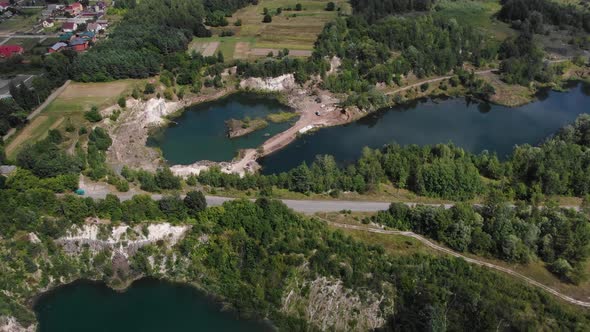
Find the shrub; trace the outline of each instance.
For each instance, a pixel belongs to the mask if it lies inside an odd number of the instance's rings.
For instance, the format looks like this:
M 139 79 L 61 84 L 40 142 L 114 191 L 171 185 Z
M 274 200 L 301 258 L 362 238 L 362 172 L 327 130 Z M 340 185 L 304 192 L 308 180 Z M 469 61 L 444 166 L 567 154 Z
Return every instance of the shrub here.
M 262 22 L 265 23 L 270 23 L 272 22 L 272 18 L 271 15 L 267 14 L 264 17 Z
M 329 2 L 326 6 L 326 11 L 334 11 L 335 9 L 335 3 L 333 2 Z
M 118 104 L 121 108 L 125 108 L 126 106 L 126 98 L 124 96 L 122 96 L 120 97 L 119 98 L 117 102 Z
M 145 86 L 144 90 L 144 94 L 153 94 L 155 92 L 155 88 L 154 84 L 150 83 L 147 83 Z
M 96 106 L 92 106 L 91 110 L 86 112 L 84 115 L 85 119 L 86 119 L 91 122 L 95 123 L 101 121 L 102 119 L 102 117 L 99 112 L 97 107 Z

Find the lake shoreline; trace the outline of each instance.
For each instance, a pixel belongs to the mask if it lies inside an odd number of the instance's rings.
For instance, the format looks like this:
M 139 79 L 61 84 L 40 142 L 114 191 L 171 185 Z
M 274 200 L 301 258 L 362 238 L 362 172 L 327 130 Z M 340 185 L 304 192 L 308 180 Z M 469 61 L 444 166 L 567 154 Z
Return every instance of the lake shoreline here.
M 238 89 L 225 89 L 220 93 L 216 91 L 188 99 L 181 107 L 177 107 L 172 111 L 163 116 L 164 120 L 151 127 L 150 131 L 142 139 L 145 143 L 152 133 L 166 130 L 173 119 L 181 115 L 191 107 L 216 101 L 240 93 L 273 99 L 290 108 L 299 115 L 299 119 L 290 128 L 267 139 L 260 147 L 242 150 L 231 160 L 218 162 L 205 160 L 199 160 L 190 164 L 177 164 L 166 161 L 163 157 L 163 153 L 154 147 L 145 144 L 141 147 L 150 151 L 142 156 L 143 161 L 134 165 L 124 158 L 115 163 L 111 160 L 110 164 L 130 164 L 138 168 L 154 171 L 159 165 L 168 165 L 175 174 L 182 177 L 187 177 L 208 169 L 212 166 L 217 165 L 226 173 L 236 173 L 242 176 L 249 172 L 257 172 L 261 167 L 259 163 L 261 159 L 282 149 L 290 144 L 303 134 L 326 127 L 340 126 L 354 122 L 376 112 L 361 111 L 357 108 L 340 109 L 338 106 L 342 97 L 323 90 L 318 90 L 311 85 L 300 87 L 291 82 L 290 74 L 274 79 L 259 79 L 255 83 L 243 84 L 244 80 Z M 413 104 L 417 101 L 427 99 L 434 100 L 444 98 L 469 98 L 467 91 L 463 89 L 450 93 L 437 89 L 433 89 L 416 95 L 399 103 L 393 102 L 379 110 Z M 540 91 L 548 89 L 560 89 L 561 81 L 559 86 L 541 87 L 532 94 L 525 104 L 535 102 Z M 313 95 L 319 92 L 320 96 L 329 98 L 330 102 L 322 103 L 316 103 L 317 98 Z M 273 80 L 275 90 L 267 91 L 262 89 L 268 82 Z M 491 101 L 477 101 L 485 104 L 494 105 L 502 105 Z M 563 82 L 573 81 L 578 82 L 583 80 L 577 77 Z M 514 105 L 503 105 L 511 108 L 519 107 Z M 245 136 L 251 132 L 246 130 Z

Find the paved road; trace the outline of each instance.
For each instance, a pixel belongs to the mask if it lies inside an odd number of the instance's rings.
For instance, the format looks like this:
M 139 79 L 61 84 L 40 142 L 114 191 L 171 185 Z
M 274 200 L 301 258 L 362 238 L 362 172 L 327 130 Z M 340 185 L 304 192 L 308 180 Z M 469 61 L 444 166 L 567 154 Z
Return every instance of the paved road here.
M 287 206 L 297 212 L 308 214 L 314 214 L 320 212 L 337 212 L 345 210 L 349 210 L 355 212 L 375 212 L 387 210 L 392 202 L 360 201 L 332 200 L 301 200 L 279 199 Z M 126 193 L 112 192 L 101 186 L 96 190 L 92 185 L 88 186 L 80 185 L 86 192 L 85 197 L 90 197 L 94 199 L 105 199 L 107 192 L 118 196 L 121 201 L 130 200 L 133 196 L 141 193 L 131 191 Z M 208 206 L 219 206 L 228 201 L 234 200 L 235 198 L 215 196 L 206 196 Z M 412 207 L 419 205 L 438 207 L 443 207 L 448 210 L 455 204 L 429 204 L 413 202 L 402 202 L 407 206 Z M 152 199 L 157 200 L 161 199 L 163 195 L 159 194 L 151 194 Z M 563 208 L 579 210 L 579 206 L 561 206 Z M 477 204 L 474 206 L 481 206 Z M 249 200 L 254 201 L 254 199 Z
M 375 233 L 410 237 L 419 241 L 425 245 L 433 249 L 458 258 L 462 258 L 469 263 L 489 268 L 506 273 L 523 280 L 530 285 L 540 288 L 561 299 L 572 304 L 584 307 L 590 307 L 590 302 L 588 302 L 577 300 L 554 289 L 510 269 L 480 260 L 468 257 L 432 242 L 422 236 L 412 232 L 404 231 L 396 231 L 374 228 L 363 226 L 338 223 L 329 221 L 322 219 L 332 226 L 342 228 L 365 231 Z

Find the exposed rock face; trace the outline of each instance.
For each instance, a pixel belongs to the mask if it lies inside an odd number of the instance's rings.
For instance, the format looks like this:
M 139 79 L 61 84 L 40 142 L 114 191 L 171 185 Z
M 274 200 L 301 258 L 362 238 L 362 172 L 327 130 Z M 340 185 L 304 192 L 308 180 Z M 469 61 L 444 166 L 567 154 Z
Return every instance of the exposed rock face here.
M 372 330 L 385 324 L 387 316 L 393 312 L 393 304 L 383 295 L 365 291 L 362 295 L 357 291 L 346 288 L 340 280 L 321 277 L 311 281 L 305 281 L 301 284 L 296 284 L 290 292 L 284 297 L 282 311 L 288 314 L 296 315 L 317 326 L 320 330 L 349 331 L 363 331 Z
M 173 226 L 168 223 L 162 223 L 160 224 L 152 224 L 147 227 L 147 234 L 144 233 L 141 227 L 119 226 L 113 228 L 111 234 L 105 234 L 101 227 L 107 227 L 104 225 L 85 225 L 80 228 L 72 230 L 70 234 L 57 240 L 64 248 L 65 251 L 72 254 L 77 254 L 81 252 L 83 245 L 87 245 L 95 252 L 105 249 L 113 250 L 114 253 L 127 257 L 132 256 L 140 248 L 146 245 L 155 243 L 159 241 L 164 241 L 171 246 L 177 243 L 184 235 L 190 226 Z
M 240 83 L 240 87 L 244 89 L 248 89 L 270 91 L 282 91 L 292 89 L 296 87 L 296 83 L 293 74 L 286 74 L 281 76 L 273 78 L 254 78 L 254 77 L 243 80 Z
M 37 325 L 33 324 L 26 328 L 19 324 L 19 323 L 14 317 L 4 316 L 0 316 L 0 332 L 32 332 L 36 331 L 36 326 Z

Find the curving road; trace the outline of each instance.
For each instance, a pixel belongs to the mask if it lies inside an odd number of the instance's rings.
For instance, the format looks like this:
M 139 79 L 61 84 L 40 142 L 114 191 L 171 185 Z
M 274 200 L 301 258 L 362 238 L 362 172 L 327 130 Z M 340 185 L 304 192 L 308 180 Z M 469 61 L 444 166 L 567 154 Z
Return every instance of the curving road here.
M 414 238 L 430 248 L 458 258 L 461 258 L 470 263 L 500 271 L 523 280 L 530 285 L 540 288 L 557 297 L 569 303 L 587 308 L 590 307 L 590 302 L 588 302 L 577 300 L 554 289 L 519 273 L 510 269 L 480 260 L 468 257 L 447 248 L 441 246 L 415 233 L 407 231 L 397 231 L 380 229 L 357 225 L 337 223 L 320 218 L 328 224 L 335 227 L 357 230 L 381 234 L 396 235 L 404 236 Z

